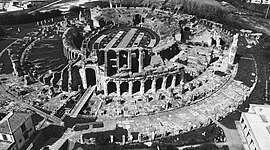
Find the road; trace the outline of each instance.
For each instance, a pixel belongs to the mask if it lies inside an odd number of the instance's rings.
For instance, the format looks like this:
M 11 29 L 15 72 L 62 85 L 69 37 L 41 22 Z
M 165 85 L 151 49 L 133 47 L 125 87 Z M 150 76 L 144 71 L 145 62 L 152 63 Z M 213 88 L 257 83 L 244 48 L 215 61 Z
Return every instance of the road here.
M 244 150 L 244 147 L 243 147 L 241 139 L 237 130 L 235 129 L 230 129 L 223 125 L 217 121 L 213 120 L 213 122 L 215 122 L 218 126 L 222 128 L 225 134 L 227 140 L 226 143 L 229 147 L 229 150 Z

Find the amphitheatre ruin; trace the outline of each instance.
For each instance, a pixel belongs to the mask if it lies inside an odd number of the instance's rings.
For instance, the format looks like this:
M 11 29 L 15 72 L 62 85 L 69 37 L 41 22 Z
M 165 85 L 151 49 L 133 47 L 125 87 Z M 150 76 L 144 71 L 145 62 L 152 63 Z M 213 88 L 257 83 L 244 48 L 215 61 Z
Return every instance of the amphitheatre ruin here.
M 23 52 L 20 59 L 9 50 L 14 70 L 14 74 L 18 76 L 24 76 L 26 82 L 37 81 L 40 88 L 48 87 L 48 99 L 36 106 L 51 112 L 51 116 L 60 119 L 68 115 L 72 118 L 83 117 L 95 117 L 96 121 L 103 122 L 103 128 L 90 128 L 92 132 L 100 132 L 106 130 L 112 130 L 118 127 L 122 127 L 128 131 L 129 135 L 124 141 L 135 141 L 152 140 L 159 137 L 175 135 L 208 125 L 211 121 L 223 118 L 236 109 L 249 95 L 254 87 L 249 87 L 234 79 L 239 65 L 234 62 L 239 36 L 253 36 L 248 33 L 234 32 L 220 24 L 191 15 L 175 13 L 166 10 L 154 9 L 146 7 L 126 8 L 127 7 L 107 8 L 96 7 L 92 9 L 83 11 L 73 18 L 65 17 L 60 21 L 50 20 L 38 22 L 39 30 L 30 34 L 32 39 L 28 39 L 28 45 Z M 48 69 L 38 66 L 38 60 L 31 60 L 35 48 L 51 36 L 58 36 L 61 44 L 63 58 L 56 58 L 55 67 Z M 22 67 L 27 63 L 32 63 L 30 69 L 22 71 Z M 56 52 L 45 50 L 43 54 L 50 53 L 49 60 Z M 85 138 L 90 129 L 86 129 L 81 132 Z M 53 104 L 58 105 L 50 109 L 45 107 Z M 261 35 L 254 34 L 254 39 L 259 39 Z M 30 102 L 34 105 L 39 102 Z M 32 84 L 26 83 L 30 88 Z M 55 46 L 49 49 L 54 50 Z

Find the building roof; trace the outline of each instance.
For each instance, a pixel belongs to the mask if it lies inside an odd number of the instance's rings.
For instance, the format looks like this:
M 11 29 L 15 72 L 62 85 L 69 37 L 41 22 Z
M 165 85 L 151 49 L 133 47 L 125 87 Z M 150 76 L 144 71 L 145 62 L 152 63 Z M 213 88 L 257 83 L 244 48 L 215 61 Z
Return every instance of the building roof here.
M 13 144 L 14 143 L 4 141 L 0 141 L 0 149 L 3 150 L 8 150 Z
M 247 113 L 243 113 L 243 115 L 248 123 L 253 134 L 261 150 L 265 150 L 269 149 L 270 145 L 270 105 L 259 105 L 251 104 L 251 105 L 248 112 Z
M 30 113 L 18 112 L 11 112 L 5 116 L 0 122 L 0 133 L 8 134 L 12 134 L 13 133 L 27 120 L 31 117 L 31 114 Z

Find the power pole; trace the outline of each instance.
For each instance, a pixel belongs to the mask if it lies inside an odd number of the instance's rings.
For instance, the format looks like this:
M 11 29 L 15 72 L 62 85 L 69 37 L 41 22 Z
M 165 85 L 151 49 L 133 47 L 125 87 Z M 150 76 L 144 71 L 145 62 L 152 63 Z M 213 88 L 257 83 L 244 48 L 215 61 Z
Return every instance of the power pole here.
M 269 11 L 270 5 L 269 3 L 266 14 L 265 19 L 267 19 Z

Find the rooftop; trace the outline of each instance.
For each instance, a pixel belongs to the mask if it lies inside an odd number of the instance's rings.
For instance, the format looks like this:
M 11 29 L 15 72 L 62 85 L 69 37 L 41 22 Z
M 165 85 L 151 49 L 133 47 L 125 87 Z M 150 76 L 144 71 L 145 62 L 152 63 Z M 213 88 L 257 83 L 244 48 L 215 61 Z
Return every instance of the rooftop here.
M 261 105 L 251 104 L 248 112 L 243 114 L 246 119 L 247 120 L 251 130 L 255 137 L 257 142 L 260 147 L 260 149 L 265 150 L 269 148 L 270 146 L 270 140 L 269 142 L 270 136 L 270 105 Z
M 0 141 L 0 149 L 3 150 L 8 150 L 9 148 L 13 143 L 4 141 Z
M 30 113 L 18 112 L 11 112 L 5 116 L 0 122 L 0 133 L 9 134 L 11 134 L 15 132 L 27 119 L 31 117 L 31 114 Z

